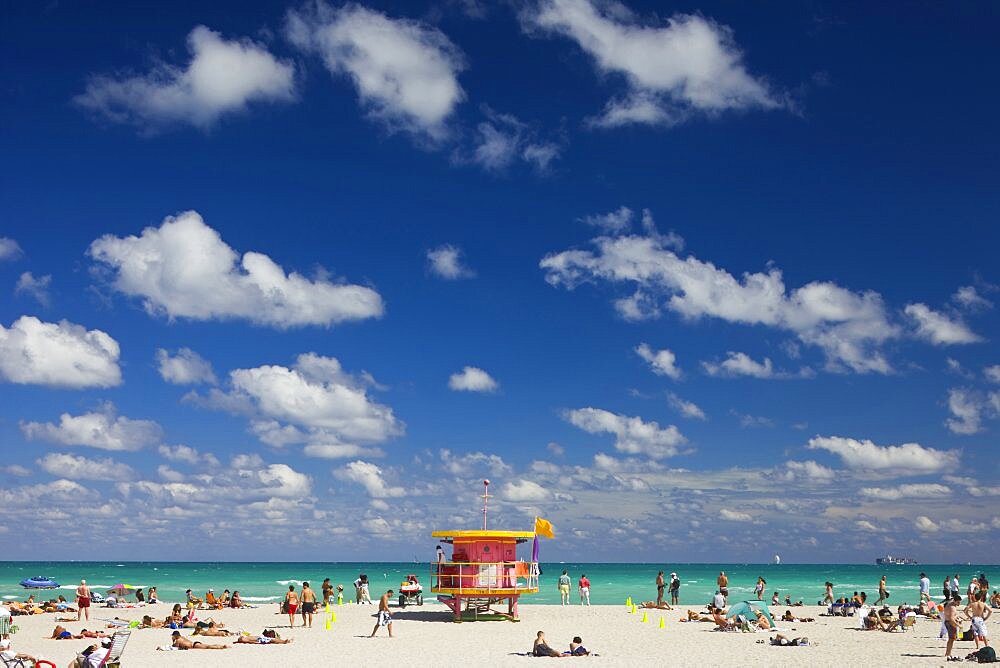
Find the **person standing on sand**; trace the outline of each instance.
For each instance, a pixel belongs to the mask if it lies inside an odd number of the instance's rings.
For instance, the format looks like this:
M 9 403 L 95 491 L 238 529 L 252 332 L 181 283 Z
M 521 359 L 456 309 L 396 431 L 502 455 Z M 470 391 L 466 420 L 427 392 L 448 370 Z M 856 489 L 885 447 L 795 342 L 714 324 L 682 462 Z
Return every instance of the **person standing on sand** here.
M 374 638 L 380 626 L 387 626 L 389 638 L 393 638 L 392 625 L 392 617 L 389 609 L 388 602 L 392 597 L 394 593 L 390 588 L 380 599 L 376 623 L 370 636 Z
M 719 576 L 717 580 L 719 591 L 728 602 L 728 597 L 729 593 L 728 586 L 728 578 L 723 570 Z
M 671 580 L 670 581 L 669 588 L 671 599 L 671 605 L 679 605 L 679 594 L 680 584 L 681 584 L 676 572 L 672 572 L 670 575 Z
M 830 604 L 834 603 L 833 588 L 833 584 L 828 581 L 825 584 L 826 591 L 825 595 L 824 602 Z
M 316 598 L 314 590 L 312 590 L 308 582 L 303 582 L 301 597 L 301 610 L 303 627 L 307 626 L 311 628 L 316 605 Z
M 561 598 L 561 605 L 569 605 L 569 597 L 571 586 L 571 580 L 568 575 L 568 571 L 564 569 L 558 580 L 558 588 Z
M 976 577 L 972 577 L 970 580 L 967 591 L 968 600 L 967 603 L 970 604 L 977 600 L 978 600 L 979 583 Z
M 759 576 L 757 582 L 755 586 L 755 591 L 756 599 L 760 601 L 763 600 L 766 585 L 766 581 L 763 577 Z
M 889 593 L 886 588 L 886 577 L 887 576 L 883 575 L 880 580 L 878 587 L 879 591 L 879 597 L 875 604 L 876 606 L 881 605 L 884 601 L 888 599 Z
M 972 629 L 976 645 L 977 651 L 981 640 L 985 646 L 989 646 L 988 633 L 985 622 L 992 614 L 991 609 L 982 601 L 977 599 L 969 604 L 964 611 L 965 615 L 972 621 Z
M 961 603 L 961 594 L 953 590 L 952 597 L 944 606 L 942 613 L 942 618 L 948 637 L 945 656 L 947 661 L 962 661 L 961 657 L 952 657 L 951 653 L 954 642 L 957 638 L 959 629 L 958 620 L 958 607 Z
M 666 586 L 664 575 L 664 571 L 660 570 L 658 573 L 656 580 L 657 596 L 656 601 L 657 607 L 664 602 L 663 597 Z
M 290 622 L 290 628 L 294 628 L 295 615 L 299 602 L 299 598 L 295 590 L 295 586 L 290 584 L 284 600 L 285 603 Z
M 952 576 L 950 583 L 950 591 L 952 596 L 957 593 L 960 595 L 960 575 L 957 573 Z
M 82 614 L 88 622 L 89 620 L 89 608 L 91 604 L 91 593 L 85 579 L 82 579 L 76 591 L 76 600 L 78 608 L 78 614 L 77 621 L 80 621 L 81 615 Z
M 330 603 L 330 602 L 333 597 L 333 587 L 330 581 L 330 578 L 325 578 L 322 584 L 322 598 L 325 605 Z
M 590 582 L 585 573 L 583 574 L 578 582 L 579 594 L 580 592 L 581 605 L 590 605 Z
M 929 602 L 931 599 L 929 591 L 930 589 L 930 579 L 921 571 L 919 583 L 920 599 L 921 603 L 925 601 Z

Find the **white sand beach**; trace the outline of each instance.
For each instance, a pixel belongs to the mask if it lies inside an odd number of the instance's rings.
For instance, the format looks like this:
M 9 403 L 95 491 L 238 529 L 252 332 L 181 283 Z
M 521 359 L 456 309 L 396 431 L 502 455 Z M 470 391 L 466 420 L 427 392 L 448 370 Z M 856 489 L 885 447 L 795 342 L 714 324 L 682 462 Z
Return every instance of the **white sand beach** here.
M 902 632 L 857 631 L 855 618 L 818 617 L 822 609 L 814 606 L 792 608 L 794 615 L 816 617 L 813 623 L 778 623 L 785 635 L 810 638 L 808 647 L 778 647 L 756 642 L 772 636 L 766 633 L 714 632 L 712 623 L 679 623 L 682 612 L 648 611 L 648 622 L 641 623 L 642 611 L 631 615 L 624 606 L 582 606 L 522 605 L 520 623 L 494 621 L 455 623 L 440 603 L 394 610 L 394 639 L 389 639 L 384 628 L 374 640 L 368 638 L 374 624 L 375 606 L 334 606 L 336 621 L 327 632 L 322 613 L 316 616 L 313 628 L 288 628 L 288 616 L 277 614 L 277 605 L 241 610 L 200 611 L 199 619 L 211 617 L 235 631 L 244 630 L 257 634 L 265 627 L 276 628 L 282 637 L 294 639 L 291 644 L 278 646 L 237 645 L 225 650 L 156 651 L 158 646 L 169 646 L 171 630 L 151 629 L 133 631 L 123 657 L 123 667 L 252 666 L 304 666 L 331 659 L 355 665 L 399 665 L 418 666 L 471 664 L 497 666 L 534 665 L 547 659 L 525 657 L 537 630 L 544 630 L 551 646 L 564 651 L 575 634 L 581 636 L 587 649 L 600 655 L 580 660 L 619 665 L 651 662 L 685 666 L 740 665 L 768 666 L 919 665 L 943 665 L 944 641 L 938 639 L 940 622 L 920 618 L 913 630 Z M 60 668 L 65 668 L 77 652 L 88 646 L 88 640 L 49 640 L 57 615 L 49 614 L 14 619 L 20 630 L 14 637 L 14 649 L 53 661 Z M 131 609 L 93 608 L 91 623 L 75 622 L 63 624 L 72 632 L 104 626 L 94 618 L 140 619 L 143 614 L 166 615 L 171 605 L 162 603 L 151 607 Z M 973 642 L 956 642 L 954 654 L 963 657 L 975 647 Z M 776 618 L 787 609 L 782 605 L 771 608 Z M 227 638 L 204 638 L 205 642 L 227 643 Z M 662 616 L 666 628 L 658 627 Z

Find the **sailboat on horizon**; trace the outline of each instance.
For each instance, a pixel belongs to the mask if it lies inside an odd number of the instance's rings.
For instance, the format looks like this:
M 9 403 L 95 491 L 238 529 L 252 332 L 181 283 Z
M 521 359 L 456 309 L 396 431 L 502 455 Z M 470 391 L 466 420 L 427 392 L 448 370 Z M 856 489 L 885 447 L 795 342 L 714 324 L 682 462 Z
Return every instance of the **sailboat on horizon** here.
M 773 559 L 774 565 L 780 565 L 781 561 L 780 556 L 776 554 L 775 554 Z

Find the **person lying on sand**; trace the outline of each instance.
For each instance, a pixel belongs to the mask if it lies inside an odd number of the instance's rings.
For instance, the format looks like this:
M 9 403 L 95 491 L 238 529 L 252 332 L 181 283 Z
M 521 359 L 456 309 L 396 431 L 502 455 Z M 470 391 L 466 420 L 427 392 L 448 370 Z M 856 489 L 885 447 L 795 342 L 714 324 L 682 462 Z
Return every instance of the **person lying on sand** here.
M 199 649 L 228 649 L 229 645 L 220 645 L 208 644 L 198 641 L 193 641 L 182 636 L 179 631 L 172 632 L 172 646 L 180 650 Z
M 281 639 L 275 630 L 271 629 L 264 629 L 262 633 L 258 636 L 242 635 L 234 641 L 237 644 L 253 644 L 257 645 L 280 644 L 287 644 L 291 643 L 293 639 Z
M 194 630 L 192 636 L 206 636 L 223 637 L 231 635 L 229 631 L 225 629 L 212 627 L 199 627 Z
M 56 625 L 49 639 L 63 640 L 70 639 L 81 639 L 83 635 L 74 635 L 64 627 L 60 625 Z
M 636 606 L 641 609 L 652 609 L 669 610 L 673 610 L 673 608 L 665 602 L 656 603 L 652 601 L 646 601 Z
M 140 628 L 161 628 L 165 625 L 163 620 L 155 619 L 148 615 L 143 616 L 139 629 Z
M 792 614 L 791 610 L 787 610 L 781 618 L 782 621 L 795 622 L 815 622 L 814 618 L 797 618 Z
M 714 622 L 714 619 L 709 615 L 700 614 L 690 609 L 686 611 L 687 617 L 686 619 L 682 618 L 679 620 L 682 622 Z
M 569 656 L 561 653 L 547 645 L 543 631 L 538 631 L 535 639 L 533 643 L 532 655 L 538 657 L 556 657 L 560 658 L 564 656 Z
M 770 640 L 771 645 L 780 646 L 804 646 L 809 644 L 807 637 L 789 638 L 781 634 L 778 634 Z

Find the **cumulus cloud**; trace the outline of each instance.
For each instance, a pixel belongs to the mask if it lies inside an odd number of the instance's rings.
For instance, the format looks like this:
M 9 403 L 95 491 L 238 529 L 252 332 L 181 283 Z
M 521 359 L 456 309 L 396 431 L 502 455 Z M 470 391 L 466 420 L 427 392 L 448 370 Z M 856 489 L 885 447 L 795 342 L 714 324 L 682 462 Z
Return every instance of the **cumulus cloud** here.
M 462 371 L 451 375 L 448 382 L 448 387 L 455 391 L 461 391 L 487 393 L 494 392 L 499 388 L 499 384 L 485 371 L 478 367 L 466 366 Z
M 751 515 L 744 512 L 734 511 L 724 508 L 719 511 L 720 518 L 726 521 L 737 522 L 751 522 L 753 519 Z
M 458 161 L 468 161 L 479 165 L 488 171 L 503 172 L 517 162 L 527 163 L 541 173 L 548 172 L 552 162 L 558 158 L 562 149 L 560 144 L 539 138 L 536 131 L 512 114 L 502 114 L 485 107 L 484 114 L 486 118 L 478 124 L 475 131 L 471 153 L 468 157 L 458 156 Z
M 462 263 L 462 251 L 457 247 L 447 243 L 427 251 L 428 268 L 432 274 L 447 280 L 456 280 L 474 277 L 476 273 Z
M 815 481 L 831 481 L 837 477 L 837 472 L 812 460 L 806 461 L 790 461 L 786 462 L 786 467 L 787 471 L 786 478 L 792 478 L 799 477 Z
M 90 330 L 64 320 L 57 323 L 44 322 L 33 316 L 22 316 L 7 329 L 0 324 L 0 379 L 17 384 L 34 384 L 67 388 L 110 387 L 120 385 L 122 380 L 118 362 L 120 351 L 117 341 L 101 330 Z
M 705 420 L 706 416 L 703 410 L 693 402 L 685 400 L 673 393 L 668 393 L 668 402 L 670 406 L 684 417 L 694 419 Z
M 165 125 L 182 123 L 204 128 L 210 127 L 223 115 L 244 110 L 253 102 L 289 101 L 295 97 L 294 68 L 291 62 L 275 59 L 263 45 L 247 38 L 226 40 L 219 33 L 199 24 L 188 34 L 187 45 L 192 58 L 184 68 L 162 62 L 147 74 L 135 76 L 94 76 L 88 82 L 84 92 L 73 99 L 77 104 L 114 122 L 127 123 L 149 130 Z
M 493 476 L 510 476 L 514 470 L 498 455 L 479 452 L 466 453 L 461 455 L 453 453 L 447 449 L 442 449 L 439 454 L 444 469 L 449 473 L 456 476 L 467 477 L 485 472 Z
M 213 469 L 218 467 L 220 463 L 216 457 L 210 453 L 201 453 L 197 449 L 184 445 L 159 445 L 158 450 L 159 454 L 166 459 L 174 462 L 178 462 L 193 466 L 198 465 Z
M 205 383 L 216 384 L 217 380 L 211 365 L 208 361 L 189 348 L 182 347 L 173 354 L 162 348 L 156 350 L 156 359 L 161 377 L 168 383 L 179 385 L 185 385 Z
M 0 237 L 0 261 L 12 260 L 18 258 L 22 255 L 22 251 L 19 245 L 15 240 L 5 237 Z
M 919 531 L 927 533 L 932 532 L 937 532 L 939 528 L 938 524 L 926 516 L 921 515 L 917 517 L 914 523 L 914 527 Z
M 506 482 L 501 488 L 500 493 L 501 498 L 507 501 L 516 503 L 529 502 L 537 502 L 544 501 L 551 498 L 551 492 L 537 483 L 529 480 L 521 479 L 519 480 Z
M 31 475 L 31 471 L 27 468 L 23 466 L 15 464 L 0 466 L 0 474 L 2 474 L 17 477 L 26 477 Z
M 288 11 L 285 35 L 301 50 L 319 55 L 332 75 L 349 75 L 371 116 L 383 122 L 391 129 L 400 129 L 430 140 L 442 140 L 447 134 L 446 122 L 465 95 L 456 77 L 464 67 L 464 59 L 458 48 L 439 30 L 420 21 L 392 17 L 356 4 L 333 8 L 321 0 L 297 10 Z
M 970 310 L 980 310 L 992 308 L 993 303 L 978 293 L 977 289 L 973 286 L 964 286 L 959 288 L 952 297 L 953 301 L 963 308 Z
M 656 421 L 645 422 L 639 417 L 620 415 L 601 409 L 589 407 L 564 412 L 563 417 L 571 424 L 591 434 L 608 433 L 615 435 L 615 447 L 618 451 L 630 454 L 642 454 L 654 459 L 661 459 L 675 456 L 679 451 L 679 447 L 688 441 L 674 424 L 662 429 Z
M 769 358 L 764 358 L 763 362 L 758 362 L 754 360 L 747 354 L 740 352 L 729 351 L 725 360 L 720 363 L 702 362 L 703 367 L 708 375 L 728 377 L 747 376 L 764 379 L 776 377 L 772 362 Z
M 109 458 L 101 459 L 90 459 L 69 454 L 50 453 L 35 461 L 40 468 L 53 476 L 89 480 L 99 480 L 122 481 L 136 479 L 136 472 L 129 466 L 115 461 Z
M 984 376 L 991 382 L 1000 384 L 1000 365 L 992 365 L 994 366 L 984 367 L 983 372 Z
M 916 336 L 937 345 L 967 344 L 981 342 L 983 339 L 970 330 L 967 325 L 960 320 L 934 310 L 920 303 L 906 305 L 904 312 L 914 325 Z
M 914 474 L 929 474 L 958 469 L 960 451 L 954 450 L 945 451 L 926 447 L 916 443 L 908 443 L 896 446 L 879 446 L 868 440 L 859 440 L 842 437 L 822 437 L 818 436 L 809 440 L 807 448 L 811 450 L 825 450 L 839 456 L 847 466 L 853 469 L 859 469 L 899 475 Z
M 741 427 L 746 428 L 771 428 L 775 426 L 774 421 L 769 418 L 762 416 L 756 416 L 748 414 L 742 414 L 733 410 L 732 414 L 738 417 Z
M 944 422 L 949 430 L 956 434 L 971 435 L 983 431 L 983 420 L 994 418 L 1000 415 L 1000 391 L 985 393 L 965 388 L 951 388 L 948 394 L 948 409 L 952 416 Z
M 295 272 L 288 274 L 268 256 L 258 252 L 247 252 L 240 256 L 222 240 L 218 232 L 205 224 L 198 212 L 189 211 L 165 219 L 160 228 L 147 227 L 140 236 L 116 237 L 108 234 L 93 242 L 87 252 L 92 258 L 110 268 L 114 288 L 127 295 L 142 298 L 146 312 L 196 320 L 227 319 L 237 318 L 282 329 L 310 325 L 328 326 L 342 322 L 382 316 L 383 304 L 380 295 L 371 288 L 344 283 L 334 283 L 321 276 L 311 280 Z
M 655 352 L 647 343 L 640 343 L 635 349 L 636 353 L 649 364 L 653 373 L 663 376 L 667 376 L 674 379 L 679 379 L 682 375 L 681 371 L 676 365 L 676 355 L 668 349 L 656 350 Z
M 370 497 L 377 499 L 401 497 L 406 494 L 405 489 L 399 486 L 390 486 L 384 481 L 382 469 L 374 464 L 360 460 L 356 460 L 335 471 L 334 475 L 338 478 L 356 483 L 364 487 Z
M 862 496 L 880 500 L 891 501 L 913 498 L 939 498 L 951 495 L 951 489 L 941 484 L 931 483 L 924 484 L 906 484 L 888 488 L 868 487 L 859 490 Z
M 630 228 L 635 213 L 629 208 L 622 205 L 619 209 L 605 214 L 588 215 L 580 220 L 586 224 L 599 229 L 603 232 L 613 234 L 619 234 L 624 232 Z
M 74 416 L 63 412 L 59 424 L 21 421 L 19 425 L 25 437 L 31 440 L 41 440 L 69 446 L 84 446 L 113 451 L 135 451 L 159 442 L 162 437 L 162 429 L 155 421 L 131 419 L 117 415 L 113 405 L 105 404 L 100 411 Z
M 749 75 L 743 63 L 743 57 L 730 29 L 700 15 L 676 14 L 664 23 L 642 21 L 620 3 L 595 3 L 590 0 L 542 0 L 522 14 L 522 22 L 529 31 L 557 34 L 571 39 L 590 56 L 601 73 L 623 76 L 627 85 L 625 95 L 609 101 L 602 115 L 593 121 L 598 126 L 613 127 L 634 123 L 673 125 L 697 113 L 713 115 L 729 110 L 778 108 L 786 104 L 763 80 Z
M 646 230 L 646 234 L 596 238 L 591 241 L 596 250 L 569 250 L 548 255 L 540 261 L 547 282 L 556 287 L 574 288 L 582 283 L 602 281 L 634 286 L 634 295 L 617 301 L 616 308 L 628 319 L 644 319 L 658 316 L 661 304 L 688 320 L 710 317 L 747 325 L 763 325 L 793 332 L 802 343 L 818 346 L 826 355 L 828 369 L 836 371 L 849 370 L 859 373 L 888 373 L 892 369 L 879 349 L 884 342 L 899 335 L 899 328 L 891 323 L 880 296 L 873 292 L 855 293 L 830 282 L 813 282 L 787 292 L 780 270 L 771 267 L 766 273 L 748 273 L 738 278 L 710 263 L 691 256 L 683 259 L 670 249 L 663 236 Z
M 867 520 L 859 520 L 855 522 L 855 526 L 859 529 L 863 531 L 875 533 L 880 533 L 884 531 L 882 529 L 871 522 Z
M 15 294 L 20 295 L 26 295 L 35 299 L 42 307 L 48 307 L 50 300 L 48 291 L 51 284 L 52 279 L 51 275 L 45 275 L 40 277 L 36 277 L 30 272 L 24 272 L 20 276 L 15 286 Z

